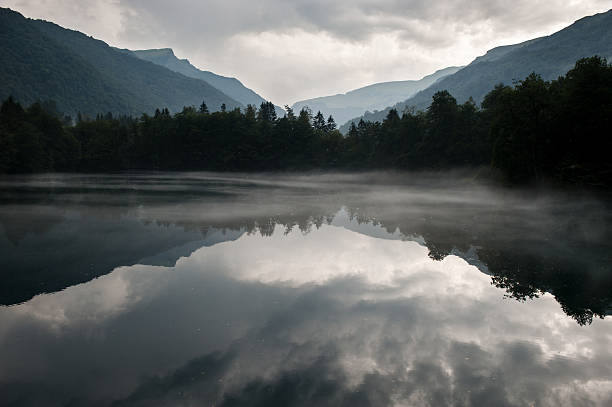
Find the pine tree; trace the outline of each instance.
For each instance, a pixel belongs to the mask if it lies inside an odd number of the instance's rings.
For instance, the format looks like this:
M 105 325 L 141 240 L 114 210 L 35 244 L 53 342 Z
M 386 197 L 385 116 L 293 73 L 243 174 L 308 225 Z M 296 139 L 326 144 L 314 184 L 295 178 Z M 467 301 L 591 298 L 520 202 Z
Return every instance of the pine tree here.
M 291 120 L 295 120 L 296 118 L 294 111 L 289 105 L 285 105 L 285 109 L 287 113 L 286 114 L 287 119 Z
M 325 131 L 326 127 L 326 122 L 324 117 L 320 110 L 314 118 L 313 122 L 313 126 L 315 129 Z
M 254 121 L 256 118 L 256 109 L 254 105 L 250 104 L 248 104 L 245 111 L 245 117 L 250 121 Z
M 308 107 L 304 107 L 300 112 L 299 117 L 298 115 L 298 120 L 303 123 L 308 124 L 308 126 L 310 126 L 312 117 L 310 109 Z
M 352 121 L 350 127 L 350 131 L 349 129 L 348 136 L 352 138 L 353 138 L 357 137 L 358 133 L 358 131 L 354 122 L 355 121 Z
M 203 101 L 200 107 L 200 113 L 204 114 L 208 114 L 209 112 L 209 110 L 205 102 L 206 101 Z
M 275 108 L 272 102 L 262 102 L 258 113 L 258 119 L 264 121 L 272 122 L 276 121 L 277 118 Z
M 336 123 L 332 115 L 330 115 L 327 121 L 326 130 L 326 131 L 330 132 L 336 130 L 337 126 L 336 127 Z

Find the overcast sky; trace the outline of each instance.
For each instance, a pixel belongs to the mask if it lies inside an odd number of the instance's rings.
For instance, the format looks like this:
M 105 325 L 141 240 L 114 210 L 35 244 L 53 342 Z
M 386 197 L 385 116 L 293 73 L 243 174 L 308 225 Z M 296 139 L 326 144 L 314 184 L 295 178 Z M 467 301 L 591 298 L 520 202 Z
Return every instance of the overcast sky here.
M 238 78 L 246 85 L 277 104 L 291 104 L 301 99 L 340 93 L 372 83 L 395 80 L 416 79 L 446 66 L 466 64 L 492 47 L 518 42 L 557 31 L 584 16 L 609 10 L 612 6 L 612 0 L 471 0 L 249 0 L 0 0 L 1 6 L 13 8 L 28 17 L 45 19 L 86 33 L 115 46 L 134 49 L 172 47 L 179 58 L 187 58 L 198 68 Z

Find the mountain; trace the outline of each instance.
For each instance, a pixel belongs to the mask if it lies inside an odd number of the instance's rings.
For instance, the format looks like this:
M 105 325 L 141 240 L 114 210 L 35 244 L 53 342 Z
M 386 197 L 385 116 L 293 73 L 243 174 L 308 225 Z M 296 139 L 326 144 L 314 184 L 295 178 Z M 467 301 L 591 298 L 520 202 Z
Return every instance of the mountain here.
M 241 107 L 240 103 L 204 81 L 190 78 L 146 61 L 141 60 L 117 51 L 105 43 L 77 31 L 69 30 L 49 22 L 29 19 L 10 9 L 0 7 L 0 100 L 12 96 L 26 106 L 38 100 L 52 100 L 56 102 L 58 110 L 70 114 L 78 112 L 92 116 L 101 113 L 128 114 L 137 115 L 154 112 L 156 108 L 166 107 L 173 111 L 180 111 L 184 106 L 199 105 L 205 99 L 211 110 L 218 110 L 223 102 L 228 108 Z
M 222 76 L 209 71 L 203 71 L 195 67 L 186 59 L 180 59 L 176 57 L 172 49 L 167 48 L 161 49 L 139 50 L 132 51 L 125 49 L 119 50 L 123 52 L 164 67 L 192 78 L 203 80 L 244 105 L 245 106 L 250 104 L 258 107 L 263 103 L 268 101 L 242 84 L 238 79 Z M 286 112 L 281 108 L 276 106 L 277 115 L 282 116 Z
M 350 119 L 367 111 L 372 111 L 382 109 L 400 100 L 404 100 L 431 85 L 442 78 L 458 71 L 462 67 L 450 67 L 438 71 L 419 80 L 397 81 L 378 83 L 350 91 L 344 94 L 339 94 L 311 99 L 296 102 L 291 108 L 298 113 L 303 107 L 308 107 L 314 112 L 321 111 L 325 116 L 332 115 L 337 123 L 343 123 Z
M 425 109 L 431 103 L 431 99 L 435 92 L 447 89 L 461 104 L 471 97 L 478 103 L 482 102 L 483 97 L 499 83 L 510 84 L 527 76 L 534 71 L 546 80 L 556 79 L 572 68 L 578 59 L 595 55 L 612 59 L 612 9 L 610 11 L 583 18 L 562 30 L 551 35 L 534 39 L 518 44 L 494 48 L 476 59 L 466 67 L 451 75 L 444 78 L 405 101 L 391 106 L 401 112 L 410 107 Z M 356 122 L 362 119 L 366 121 L 383 121 L 391 107 L 378 112 L 366 114 L 351 121 Z M 346 132 L 350 126 L 350 120 L 340 130 Z

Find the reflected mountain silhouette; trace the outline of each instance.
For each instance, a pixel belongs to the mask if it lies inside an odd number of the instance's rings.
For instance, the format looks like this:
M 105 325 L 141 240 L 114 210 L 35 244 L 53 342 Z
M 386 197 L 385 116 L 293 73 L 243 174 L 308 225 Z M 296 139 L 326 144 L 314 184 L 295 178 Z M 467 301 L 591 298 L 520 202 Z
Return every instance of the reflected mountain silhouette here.
M 245 233 L 271 237 L 279 225 L 287 232 L 296 228 L 306 234 L 326 224 L 335 224 L 374 236 L 370 229 L 355 225 L 374 225 L 384 231 L 375 236 L 416 241 L 427 246 L 431 259 L 441 260 L 450 255 L 457 255 L 491 276 L 492 284 L 507 292 L 508 297 L 521 301 L 535 298 L 547 292 L 552 294 L 566 313 L 580 324 L 590 324 L 593 318 L 609 315 L 612 309 L 612 222 L 607 197 L 536 191 L 514 193 L 471 184 L 454 185 L 457 181 L 407 183 L 394 177 L 387 183 L 369 183 L 367 177 L 221 177 L 208 174 L 142 174 L 107 176 L 61 176 L 6 178 L 0 183 L 0 279 L 0 305 L 22 303 L 39 294 L 58 291 L 111 272 L 117 267 L 136 264 L 173 265 L 179 258 L 188 256 L 198 248 L 236 239 Z

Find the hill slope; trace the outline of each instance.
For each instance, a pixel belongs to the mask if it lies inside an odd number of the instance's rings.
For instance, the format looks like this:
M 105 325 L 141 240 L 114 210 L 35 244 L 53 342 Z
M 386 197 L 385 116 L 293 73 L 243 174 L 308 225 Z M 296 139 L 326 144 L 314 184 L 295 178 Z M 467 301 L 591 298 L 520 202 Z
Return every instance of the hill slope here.
M 610 11 L 583 18 L 562 30 L 549 36 L 539 38 L 513 45 L 494 48 L 454 74 L 442 79 L 409 99 L 392 106 L 400 112 L 411 106 L 424 110 L 430 103 L 434 93 L 441 90 L 448 90 L 461 104 L 471 97 L 478 103 L 498 83 L 510 84 L 515 80 L 524 78 L 534 71 L 547 80 L 555 79 L 569 70 L 579 58 L 597 55 L 610 59 L 612 55 L 612 9 Z M 367 121 L 383 121 L 390 107 L 380 112 L 367 114 L 352 120 L 356 122 L 362 118 Z M 348 131 L 349 122 L 342 126 L 342 131 Z
M 249 104 L 259 107 L 261 103 L 268 102 L 265 99 L 252 90 L 244 86 L 238 79 L 222 76 L 209 71 L 204 71 L 199 69 L 194 66 L 186 59 L 180 59 L 176 57 L 172 49 L 167 48 L 161 49 L 139 50 L 132 51 L 124 49 L 119 51 L 127 53 L 142 59 L 164 67 L 192 78 L 203 80 L 237 101 L 241 102 L 245 106 Z M 284 115 L 284 110 L 277 106 L 276 109 L 278 115 Z
M 397 81 L 378 83 L 350 91 L 346 93 L 305 100 L 297 102 L 291 107 L 297 112 L 304 107 L 308 107 L 314 112 L 321 111 L 325 116 L 332 115 L 338 123 L 343 123 L 352 118 L 367 111 L 382 109 L 398 101 L 403 100 L 426 88 L 442 78 L 458 71 L 462 67 L 450 67 L 438 71 L 419 80 Z
M 50 22 L 28 19 L 11 9 L 0 8 L 0 99 L 4 100 L 11 95 L 17 100 L 26 105 L 38 100 L 55 100 L 60 111 L 71 114 L 78 112 L 90 115 L 107 112 L 138 115 L 144 112 L 151 113 L 158 107 L 167 107 L 172 111 L 177 111 L 186 105 L 199 105 L 205 98 L 211 110 L 218 110 L 223 102 L 230 108 L 243 106 L 241 104 L 204 81 L 186 77 L 154 64 L 120 53 L 103 42 L 76 31 L 68 30 Z

